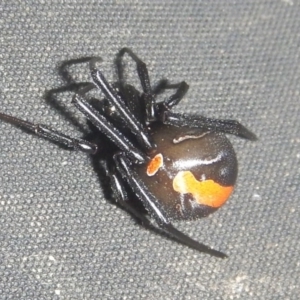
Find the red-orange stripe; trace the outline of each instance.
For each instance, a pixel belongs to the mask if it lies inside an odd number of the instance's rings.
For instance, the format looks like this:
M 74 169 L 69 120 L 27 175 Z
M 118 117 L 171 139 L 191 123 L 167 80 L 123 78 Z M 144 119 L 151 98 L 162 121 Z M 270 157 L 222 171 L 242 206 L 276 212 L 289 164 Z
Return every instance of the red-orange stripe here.
M 180 171 L 173 180 L 173 186 L 174 190 L 180 193 L 184 194 L 188 193 L 192 194 L 196 201 L 200 204 L 207 205 L 211 207 L 217 208 L 223 205 L 229 197 L 233 190 L 233 186 L 223 186 L 219 184 L 212 180 L 198 181 L 190 171 Z

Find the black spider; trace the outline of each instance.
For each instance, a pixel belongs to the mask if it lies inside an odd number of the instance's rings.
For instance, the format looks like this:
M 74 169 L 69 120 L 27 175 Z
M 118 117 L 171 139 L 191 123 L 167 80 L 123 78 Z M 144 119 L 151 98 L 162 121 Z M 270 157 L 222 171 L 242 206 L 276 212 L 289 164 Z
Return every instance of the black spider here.
M 232 145 L 224 134 L 233 134 L 253 141 L 257 137 L 236 120 L 221 120 L 208 118 L 201 116 L 193 116 L 171 112 L 171 108 L 179 103 L 188 90 L 188 86 L 184 81 L 177 84 L 170 84 L 164 79 L 155 89 L 151 87 L 146 64 L 142 61 L 128 48 L 122 48 L 117 56 L 117 63 L 120 81 L 117 87 L 110 85 L 96 65 L 99 58 L 90 59 L 90 68 L 93 82 L 78 91 L 73 98 L 73 103 L 100 132 L 105 135 L 108 139 L 98 142 L 91 142 L 86 140 L 69 137 L 46 126 L 29 122 L 1 113 L 0 119 L 22 127 L 59 144 L 93 155 L 97 154 L 101 155 L 103 149 L 109 149 L 110 153 L 106 157 L 106 172 L 109 177 L 114 196 L 117 201 L 147 227 L 152 227 L 151 222 L 128 199 L 128 188 L 131 189 L 157 223 L 160 228 L 179 242 L 197 250 L 222 258 L 227 255 L 201 244 L 174 228 L 170 220 L 177 219 L 193 219 L 204 217 L 218 209 L 227 199 L 231 193 L 237 177 L 237 160 Z M 123 74 L 120 68 L 122 58 L 126 52 L 135 61 L 143 92 L 139 93 L 135 88 L 124 83 Z M 97 109 L 87 101 L 86 93 L 95 88 L 100 89 L 106 97 Z M 156 95 L 167 89 L 175 89 L 174 93 L 162 102 L 156 101 Z

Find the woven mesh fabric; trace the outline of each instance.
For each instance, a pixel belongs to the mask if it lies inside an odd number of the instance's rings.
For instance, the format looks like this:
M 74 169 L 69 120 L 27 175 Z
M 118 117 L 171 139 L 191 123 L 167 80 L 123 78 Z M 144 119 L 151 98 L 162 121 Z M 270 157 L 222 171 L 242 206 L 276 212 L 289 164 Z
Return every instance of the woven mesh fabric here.
M 189 93 L 176 109 L 183 112 L 203 114 L 211 117 L 237 119 L 259 136 L 259 141 L 254 143 L 231 137 L 239 159 L 239 177 L 235 193 L 224 207 L 210 217 L 196 221 L 175 223 L 177 227 L 195 239 L 227 253 L 230 258 L 222 260 L 192 250 L 142 228 L 126 213 L 107 200 L 89 157 L 83 154 L 65 150 L 0 121 L 0 299 L 299 299 L 300 237 L 300 127 L 299 123 L 300 107 L 300 9 L 299 2 L 294 0 L 218 1 L 83 1 L 14 1 L 2 0 L 0 4 L 0 102 L 1 111 L 29 120 L 49 125 L 70 135 L 80 137 L 86 128 L 84 119 L 71 104 L 72 93 L 61 94 L 55 106 L 44 100 L 45 90 L 61 87 L 64 83 L 57 71 L 57 65 L 66 60 L 95 55 L 103 57 L 102 70 L 111 82 L 116 79 L 113 61 L 118 50 L 125 46 L 132 48 L 147 64 L 152 82 L 167 78 L 174 83 L 185 79 L 190 85 Z M 86 64 L 71 68 L 77 81 L 90 80 Z M 127 79 L 138 86 L 134 65 L 127 60 Z

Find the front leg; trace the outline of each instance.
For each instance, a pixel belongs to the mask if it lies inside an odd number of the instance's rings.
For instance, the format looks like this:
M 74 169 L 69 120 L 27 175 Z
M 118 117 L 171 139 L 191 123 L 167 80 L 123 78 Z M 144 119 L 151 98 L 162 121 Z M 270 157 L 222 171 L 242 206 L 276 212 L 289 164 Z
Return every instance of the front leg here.
M 149 213 L 153 216 L 157 223 L 160 228 L 165 232 L 174 238 L 180 243 L 185 245 L 200 252 L 204 252 L 217 257 L 223 258 L 227 257 L 225 253 L 220 252 L 202 244 L 192 239 L 186 235 L 176 229 L 171 223 L 158 200 L 151 194 L 143 182 L 139 178 L 136 172 L 131 169 L 129 160 L 121 153 L 114 155 L 114 159 L 116 163 L 117 169 L 123 177 L 131 187 L 138 197 L 142 202 Z
M 81 139 L 73 138 L 62 133 L 52 129 L 45 125 L 40 124 L 36 124 L 14 117 L 6 114 L 0 113 L 0 119 L 33 133 L 37 135 L 47 139 L 60 145 L 62 145 L 72 149 L 84 152 L 90 154 L 96 154 L 98 150 L 98 146 L 95 144 L 85 140 Z
M 147 132 L 143 126 L 136 118 L 125 104 L 124 100 L 120 98 L 120 96 L 114 88 L 108 82 L 101 71 L 96 67 L 96 62 L 100 60 L 95 57 L 90 62 L 90 69 L 92 78 L 95 85 L 102 91 L 106 98 L 112 106 L 114 106 L 116 110 L 123 119 L 127 126 L 137 138 L 143 148 L 147 149 L 151 149 L 153 146 L 150 138 Z
M 105 116 L 100 114 L 97 110 L 88 103 L 84 97 L 84 96 L 78 93 L 74 96 L 72 101 L 76 108 L 84 114 L 89 121 L 119 147 L 122 151 L 126 152 L 129 157 L 135 161 L 144 162 L 148 159 L 146 155 L 132 144 L 118 129 L 114 127 L 114 125 L 110 122 L 108 120 Z

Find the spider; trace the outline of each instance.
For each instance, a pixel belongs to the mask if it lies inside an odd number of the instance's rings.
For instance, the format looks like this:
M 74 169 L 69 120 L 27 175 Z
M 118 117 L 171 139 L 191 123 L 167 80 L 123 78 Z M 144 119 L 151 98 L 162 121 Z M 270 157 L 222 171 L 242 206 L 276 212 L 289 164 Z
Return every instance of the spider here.
M 0 112 L 0 119 L 21 127 L 58 144 L 93 155 L 98 154 L 100 158 L 102 151 L 109 149 L 105 166 L 115 200 L 146 227 L 153 227 L 151 220 L 129 201 L 129 193 L 136 195 L 158 226 L 158 230 L 190 248 L 221 258 L 227 257 L 226 254 L 199 243 L 175 228 L 172 224 L 172 220 L 189 220 L 205 217 L 223 205 L 232 192 L 237 176 L 237 161 L 235 152 L 225 134 L 231 134 L 250 140 L 256 140 L 256 136 L 237 121 L 215 119 L 201 116 L 176 113 L 170 110 L 181 101 L 189 88 L 185 81 L 173 85 L 163 79 L 154 89 L 151 85 L 146 64 L 130 48 L 124 48 L 119 51 L 116 59 L 119 75 L 118 86 L 109 84 L 96 64 L 102 59 L 95 57 L 88 61 L 93 82 L 77 91 L 72 100 L 73 104 L 106 139 L 95 142 L 71 137 L 41 124 L 35 124 Z M 135 62 L 138 75 L 142 88 L 142 94 L 131 85 L 126 84 L 120 67 L 125 53 Z M 87 93 L 95 88 L 100 90 L 105 97 L 97 108 L 87 99 Z M 166 90 L 175 91 L 163 101 L 158 101 L 156 96 Z

